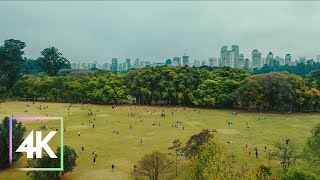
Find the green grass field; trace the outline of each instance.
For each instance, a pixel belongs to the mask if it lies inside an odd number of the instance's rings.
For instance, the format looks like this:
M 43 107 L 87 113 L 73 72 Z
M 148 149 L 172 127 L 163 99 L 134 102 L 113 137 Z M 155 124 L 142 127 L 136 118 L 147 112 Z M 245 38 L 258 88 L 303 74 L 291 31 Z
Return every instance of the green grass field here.
M 69 104 L 63 103 L 44 103 L 36 102 L 33 106 L 32 102 L 4 102 L 0 104 L 0 116 L 2 120 L 4 116 L 42 116 L 47 113 L 54 113 L 54 116 L 60 116 L 64 117 L 64 125 L 66 129 L 64 136 L 64 144 L 73 147 L 76 151 L 79 157 L 77 160 L 77 166 L 73 172 L 65 175 L 63 179 L 129 179 L 134 165 L 145 153 L 149 153 L 153 150 L 159 150 L 163 152 L 170 152 L 167 147 L 171 146 L 174 139 L 179 139 L 185 144 L 191 135 L 198 133 L 203 129 L 217 129 L 218 133 L 214 133 L 229 150 L 236 155 L 237 163 L 242 164 L 247 163 L 250 167 L 255 167 L 261 164 L 272 165 L 272 172 L 276 175 L 281 173 L 280 165 L 273 161 L 269 162 L 266 157 L 267 153 L 262 150 L 265 145 L 272 149 L 272 144 L 278 140 L 288 138 L 296 143 L 301 150 L 306 140 L 315 124 L 320 122 L 320 114 L 311 115 L 299 113 L 291 114 L 277 114 L 267 113 L 261 114 L 266 120 L 258 120 L 259 114 L 237 111 L 239 115 L 232 115 L 232 110 L 222 110 L 202 109 L 198 112 L 191 108 L 182 109 L 184 108 L 137 106 L 118 106 L 114 109 L 108 105 L 73 105 L 70 109 L 70 113 L 68 116 L 68 110 Z M 12 170 L 6 170 L 0 173 L 0 179 L 29 179 L 25 172 L 19 172 Z M 253 153 L 249 158 L 245 148 L 246 142 L 252 150 L 255 143 L 260 151 L 258 160 Z M 28 129 L 26 136 L 33 129 L 39 129 L 43 124 L 36 122 L 22 122 Z M 86 116 L 89 108 L 96 114 L 94 123 L 96 127 L 94 129 L 88 120 L 94 118 Z M 24 166 L 26 161 L 26 154 L 13 166 L 18 167 Z M 183 156 L 180 160 L 180 172 L 184 173 L 186 164 Z M 56 136 L 50 144 L 51 148 L 55 150 L 59 140 Z M 43 122 L 53 129 L 58 128 L 58 123 L 52 122 Z M 92 151 L 96 151 L 98 156 L 96 164 L 93 164 Z M 165 179 L 180 179 L 181 177 L 175 177 L 173 173 L 166 175 Z M 142 118 L 128 116 L 129 111 L 139 114 Z M 171 128 L 178 120 L 183 123 L 177 128 Z M 41 111 L 36 108 L 40 105 L 50 107 Z M 112 162 L 116 167 L 115 173 L 110 170 Z M 167 117 L 163 118 L 160 115 L 164 108 Z M 81 146 L 85 147 L 85 152 L 81 154 Z M 113 130 L 118 130 L 120 134 L 113 134 Z M 160 126 L 153 126 L 152 123 L 160 123 Z M 26 108 L 25 103 L 28 103 L 32 107 Z M 78 137 L 78 129 L 80 130 L 82 136 Z M 233 122 L 233 125 L 228 125 L 227 121 Z M 232 145 L 227 143 L 228 139 L 232 141 Z M 250 128 L 245 127 L 248 121 Z M 140 142 L 140 137 L 143 141 L 142 145 Z M 97 108 L 102 111 L 96 112 Z M 145 120 L 140 123 L 140 119 Z M 84 106 L 84 110 L 80 109 Z

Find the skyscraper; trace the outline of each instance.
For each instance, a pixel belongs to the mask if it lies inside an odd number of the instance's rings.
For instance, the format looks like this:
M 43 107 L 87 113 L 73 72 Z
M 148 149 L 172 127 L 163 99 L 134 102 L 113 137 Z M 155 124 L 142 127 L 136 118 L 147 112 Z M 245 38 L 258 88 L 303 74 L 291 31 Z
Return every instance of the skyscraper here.
M 238 60 L 238 67 L 236 68 L 244 68 L 244 62 L 245 64 L 244 55 L 242 54 L 240 54 Z
M 317 62 L 320 62 L 320 55 L 317 55 Z
M 252 68 L 256 68 L 260 69 L 262 64 L 261 61 L 261 53 L 256 49 L 254 49 L 252 53 Z
M 234 53 L 233 51 L 227 51 L 225 59 L 225 63 L 224 66 L 232 67 L 233 69 L 234 65 L 234 56 L 235 58 Z
M 174 57 L 173 60 L 173 66 L 181 66 L 181 58 L 179 57 Z
M 239 68 L 239 61 L 238 63 L 239 59 L 239 46 L 237 45 L 232 45 L 232 48 L 234 63 L 233 67 L 238 68 Z
M 290 66 L 291 64 L 291 55 L 290 54 L 286 54 L 285 57 L 285 65 L 286 65 Z
M 118 62 L 117 58 L 112 58 L 111 68 L 109 69 L 113 72 L 116 72 L 118 69 Z
M 221 60 L 220 63 L 220 67 L 226 66 L 225 65 L 226 59 L 228 48 L 227 46 L 223 46 L 221 47 L 220 56 Z
M 139 68 L 140 66 L 140 59 L 138 58 L 137 57 L 134 63 L 134 67 L 136 68 Z
M 182 58 L 183 62 L 183 66 L 186 66 L 187 65 L 188 67 L 189 63 L 189 56 L 184 55 Z
M 266 63 L 267 65 L 271 66 L 272 62 L 274 58 L 273 57 L 273 53 L 271 52 L 269 52 L 268 56 L 267 54 Z
M 128 58 L 126 60 L 126 70 L 132 69 L 131 68 L 131 60 L 132 59 Z

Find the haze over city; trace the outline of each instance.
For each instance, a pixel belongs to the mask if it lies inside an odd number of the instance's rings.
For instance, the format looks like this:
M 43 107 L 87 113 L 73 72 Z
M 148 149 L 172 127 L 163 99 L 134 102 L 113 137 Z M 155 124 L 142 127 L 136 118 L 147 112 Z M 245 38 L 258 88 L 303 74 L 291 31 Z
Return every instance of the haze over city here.
M 197 59 L 201 60 L 220 56 L 220 48 L 225 45 L 230 48 L 233 44 L 238 45 L 245 58 L 251 59 L 253 49 L 258 49 L 265 58 L 270 51 L 275 55 L 284 58 L 285 54 L 290 53 L 293 60 L 297 59 L 301 56 L 305 56 L 309 59 L 316 59 L 320 52 L 318 41 L 320 37 L 319 10 L 320 2 L 208 2 L 95 2 L 0 2 L 0 43 L 7 39 L 18 39 L 27 43 L 25 57 L 35 58 L 39 57 L 41 51 L 45 48 L 55 46 L 68 59 L 72 62 L 110 62 L 112 57 L 116 57 L 122 61 L 126 58 L 165 62 L 165 59 L 177 56 L 188 55 L 191 61 Z

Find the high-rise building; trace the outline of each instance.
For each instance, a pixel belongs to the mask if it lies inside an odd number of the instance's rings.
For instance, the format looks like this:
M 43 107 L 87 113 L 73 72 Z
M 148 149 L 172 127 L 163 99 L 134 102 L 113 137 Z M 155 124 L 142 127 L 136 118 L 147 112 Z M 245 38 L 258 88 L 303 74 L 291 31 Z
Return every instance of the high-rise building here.
M 112 61 L 110 70 L 113 72 L 119 71 L 118 70 L 118 62 L 117 58 L 112 58 Z
M 222 58 L 218 58 L 218 67 L 223 67 L 223 59 Z
M 144 61 L 140 61 L 140 68 L 146 67 L 145 66 L 145 62 Z
M 244 62 L 244 69 L 249 69 L 250 67 L 250 63 L 249 59 L 245 59 Z
M 104 63 L 102 67 L 103 70 L 105 70 L 109 71 L 110 69 L 110 64 L 108 63 Z
M 232 67 L 233 69 L 234 65 L 234 52 L 232 51 L 227 51 L 225 61 L 225 65 L 224 66 Z
M 236 68 L 244 68 L 245 60 L 244 59 L 244 55 L 243 54 L 239 54 L 238 63 L 238 67 Z
M 218 67 L 218 60 L 219 59 L 212 57 L 208 59 L 209 65 L 209 67 Z
M 234 58 L 233 56 L 234 61 L 234 65 L 231 67 L 239 68 L 239 46 L 237 45 L 232 45 L 232 50 L 233 54 Z
M 167 59 L 165 63 L 165 65 L 170 66 L 172 66 L 172 60 L 171 59 Z
M 135 68 L 139 68 L 140 66 L 140 62 L 139 58 L 136 58 L 135 63 L 134 61 L 134 66 Z
M 223 46 L 221 47 L 220 56 L 221 60 L 220 67 L 227 66 L 225 65 L 227 53 L 228 51 L 228 47 L 227 46 Z
M 285 57 L 285 65 L 291 66 L 291 55 L 290 54 L 286 54 Z
M 306 57 L 304 55 L 303 57 L 299 57 L 299 63 L 301 63 L 305 64 L 306 62 Z
M 194 60 L 194 66 L 196 67 L 200 67 L 200 61 L 198 60 Z
M 284 59 L 279 57 L 280 56 L 276 56 L 271 62 L 271 66 L 277 66 L 284 65 Z
M 183 66 L 186 66 L 187 65 L 188 67 L 189 63 L 189 56 L 184 55 L 182 58 Z
M 274 59 L 273 54 L 272 52 L 269 52 L 268 56 L 267 54 L 266 63 L 267 65 L 271 66 L 271 64 L 273 60 Z
M 181 58 L 179 57 L 174 57 L 173 60 L 173 66 L 181 66 Z
M 260 69 L 262 66 L 261 57 L 261 53 L 256 49 L 254 49 L 252 53 L 252 68 L 256 68 Z
M 317 62 L 320 62 L 320 55 L 317 55 Z
M 127 67 L 126 71 L 127 70 L 131 69 L 131 60 L 132 59 L 128 58 L 126 60 L 126 69 Z
M 206 60 L 203 60 L 202 62 L 202 66 L 206 66 L 207 64 Z

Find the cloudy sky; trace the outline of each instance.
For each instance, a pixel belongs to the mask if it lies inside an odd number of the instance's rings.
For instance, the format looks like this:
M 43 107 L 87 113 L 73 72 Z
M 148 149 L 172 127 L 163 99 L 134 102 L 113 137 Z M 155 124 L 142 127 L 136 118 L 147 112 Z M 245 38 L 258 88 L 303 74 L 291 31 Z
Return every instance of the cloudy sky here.
M 263 2 L 205 1 L 201 2 L 191 1 L 186 2 L 178 1 L 174 2 L 162 1 L 108 2 L 101 1 L 93 2 L 86 1 L 76 2 L 47 1 L 43 2 L 8 2 L 0 1 L 0 43 L 2 44 L 4 40 L 12 38 L 21 40 L 27 43 L 25 51 L 27 57 L 35 58 L 40 56 L 40 52 L 45 48 L 55 46 L 67 58 L 72 62 L 110 62 L 112 57 L 117 57 L 121 60 L 127 57 L 134 58 L 138 57 L 144 60 L 162 60 L 176 56 L 181 56 L 185 53 L 190 56 L 191 60 L 198 59 L 202 60 L 211 57 L 219 57 L 219 52 L 222 45 L 230 46 L 235 44 L 240 46 L 240 51 L 250 60 L 252 50 L 256 48 L 261 51 L 264 58 L 269 51 L 282 57 L 287 53 L 291 53 L 294 59 L 303 56 L 315 59 L 320 52 L 320 2 L 290 2 L 286 1 L 278 2 Z

